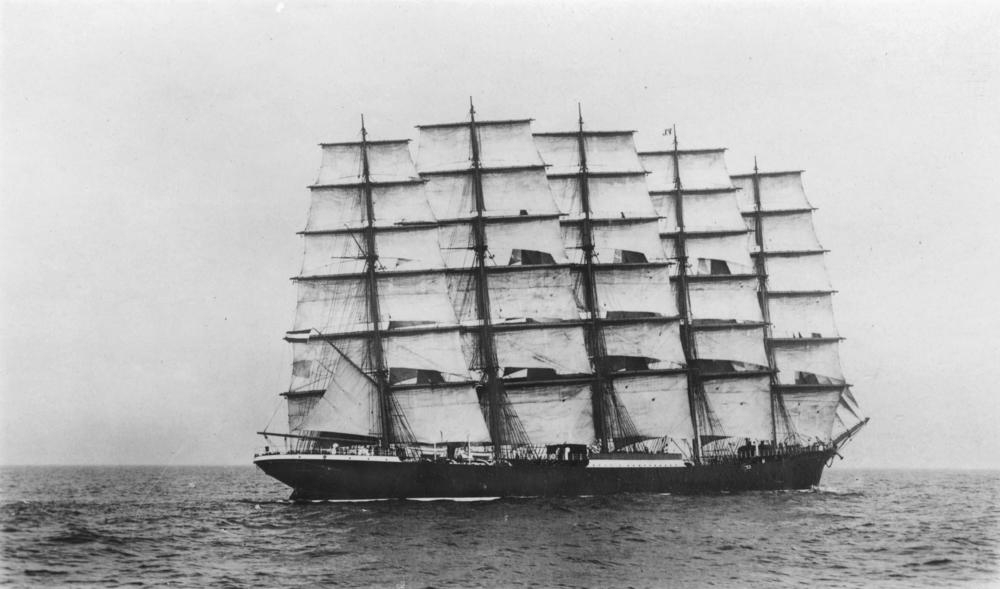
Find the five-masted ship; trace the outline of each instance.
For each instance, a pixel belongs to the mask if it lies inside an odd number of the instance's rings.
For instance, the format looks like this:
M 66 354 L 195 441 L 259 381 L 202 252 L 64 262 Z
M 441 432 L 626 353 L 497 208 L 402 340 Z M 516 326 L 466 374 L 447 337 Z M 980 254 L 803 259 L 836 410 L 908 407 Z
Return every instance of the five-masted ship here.
M 262 431 L 269 445 L 253 460 L 262 470 L 291 487 L 295 499 L 334 499 L 570 495 L 633 492 L 699 492 L 802 488 L 818 484 L 827 461 L 866 423 L 841 371 L 828 277 L 799 172 L 728 174 L 722 149 L 680 150 L 674 130 L 671 149 L 639 154 L 631 131 L 585 129 L 582 115 L 576 130 L 532 134 L 530 120 L 478 120 L 470 107 L 468 121 L 420 126 L 416 163 L 405 140 L 369 140 L 363 121 L 360 141 L 322 144 L 323 158 L 303 236 L 305 246 L 294 329 L 285 336 L 294 350 L 286 432 Z

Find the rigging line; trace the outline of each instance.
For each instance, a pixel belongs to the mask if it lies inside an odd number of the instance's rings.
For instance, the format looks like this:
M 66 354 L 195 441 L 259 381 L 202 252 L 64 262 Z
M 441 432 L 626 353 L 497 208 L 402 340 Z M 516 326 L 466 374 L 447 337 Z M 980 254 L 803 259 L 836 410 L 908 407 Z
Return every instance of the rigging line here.
M 370 381 L 377 386 L 378 385 L 377 381 L 373 378 L 361 367 L 356 363 L 344 352 L 339 348 L 330 340 L 323 339 L 322 341 L 328 344 L 349 363 L 348 364 Z M 315 331 L 318 335 L 322 335 L 319 331 L 312 327 L 311 331 Z M 327 368 L 332 376 L 333 371 Z

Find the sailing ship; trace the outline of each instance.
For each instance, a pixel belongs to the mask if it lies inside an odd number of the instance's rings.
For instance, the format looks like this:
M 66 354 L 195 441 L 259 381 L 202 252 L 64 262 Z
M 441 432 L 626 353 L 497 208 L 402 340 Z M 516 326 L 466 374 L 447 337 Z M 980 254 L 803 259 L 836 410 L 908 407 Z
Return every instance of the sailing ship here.
M 840 368 L 830 286 L 799 171 L 729 175 L 722 149 L 681 150 L 673 128 L 672 145 L 662 151 L 638 153 L 632 131 L 586 129 L 581 115 L 577 129 L 533 134 L 530 120 L 479 120 L 471 106 L 467 121 L 420 126 L 415 162 L 407 140 L 370 140 L 362 118 L 360 140 L 322 145 L 322 166 L 311 192 L 294 328 L 286 334 L 294 358 L 287 392 L 288 432 L 262 431 L 267 445 L 253 460 L 264 472 L 291 487 L 293 500 L 581 495 L 638 492 L 688 493 L 805 488 L 818 484 L 824 467 L 866 422 Z

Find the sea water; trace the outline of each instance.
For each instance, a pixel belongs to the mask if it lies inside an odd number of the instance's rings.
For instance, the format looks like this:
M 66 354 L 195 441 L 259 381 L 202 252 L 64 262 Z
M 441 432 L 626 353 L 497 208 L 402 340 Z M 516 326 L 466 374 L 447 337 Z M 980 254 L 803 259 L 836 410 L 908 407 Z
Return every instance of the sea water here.
M 700 496 L 652 495 L 500 499 L 489 501 L 392 501 L 292 504 L 285 487 L 249 467 L 11 467 L 0 469 L 2 500 L 0 583 L 5 586 L 314 587 L 318 586 L 415 588 L 432 587 L 969 587 L 1000 586 L 1000 473 L 977 471 L 898 471 L 827 470 L 821 487 L 808 491 L 762 492 Z

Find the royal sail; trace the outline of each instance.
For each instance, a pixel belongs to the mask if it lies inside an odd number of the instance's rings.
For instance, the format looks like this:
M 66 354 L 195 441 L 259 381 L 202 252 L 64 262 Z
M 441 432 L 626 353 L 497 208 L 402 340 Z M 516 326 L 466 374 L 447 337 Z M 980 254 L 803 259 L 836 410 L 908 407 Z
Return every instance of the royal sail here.
M 415 150 L 407 140 L 370 140 L 363 125 L 360 140 L 322 145 L 322 161 L 302 236 L 304 248 L 293 329 L 286 335 L 293 352 L 291 383 L 286 392 L 288 433 L 261 431 L 268 440 L 285 440 L 284 451 L 268 445 L 254 463 L 293 488 L 300 499 L 571 494 L 799 488 L 817 483 L 825 461 L 866 422 L 841 370 L 831 299 L 832 290 L 799 173 L 729 175 L 723 149 L 680 150 L 675 134 L 672 149 L 638 154 L 633 131 L 587 129 L 581 115 L 577 129 L 534 133 L 530 119 L 479 120 L 471 108 L 467 121 L 419 126 Z

